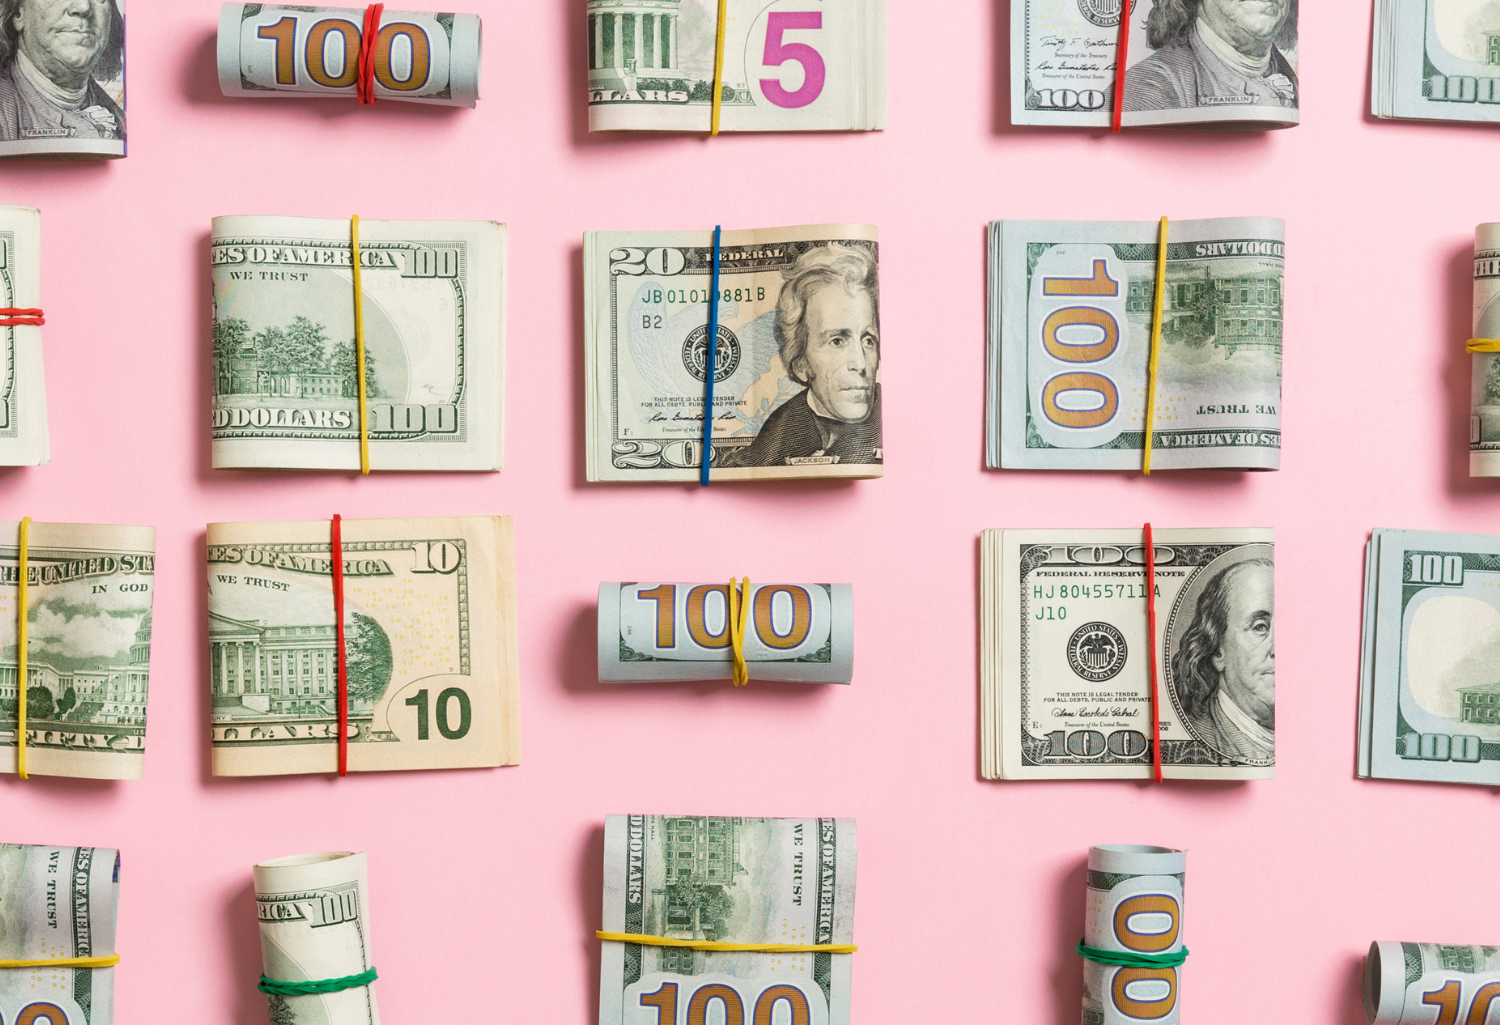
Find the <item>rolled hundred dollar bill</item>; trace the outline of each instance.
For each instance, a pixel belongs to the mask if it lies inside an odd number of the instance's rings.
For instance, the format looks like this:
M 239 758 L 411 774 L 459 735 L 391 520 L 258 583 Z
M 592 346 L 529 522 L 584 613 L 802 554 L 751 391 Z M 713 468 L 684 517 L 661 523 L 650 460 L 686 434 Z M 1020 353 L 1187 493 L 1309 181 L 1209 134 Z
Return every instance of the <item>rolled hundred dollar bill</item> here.
M 115 955 L 121 857 L 116 849 L 41 845 L 0 844 L 0 960 L 97 958 Z M 7 1023 L 62 1025 L 112 1025 L 114 967 L 42 967 L 0 969 L 0 1019 Z
M 310 1022 L 332 1025 L 379 1025 L 379 1016 L 372 984 L 375 974 L 370 945 L 368 862 L 364 853 L 328 852 L 275 859 L 254 865 L 253 873 L 263 964 L 261 990 L 267 993 L 270 1025 Z M 306 991 L 340 984 L 326 993 Z M 305 985 L 324 982 L 323 987 Z
M 1472 405 L 1470 427 L 1470 477 L 1500 477 L 1500 351 L 1494 352 L 1476 352 L 1471 355 L 1471 383 Z M 1473 302 L 1473 338 L 1478 339 L 1500 339 L 1500 223 L 1479 224 L 1475 230 Z
M 1089 850 L 1085 926 L 1080 952 L 1084 957 L 1082 1025 L 1121 1025 L 1143 1021 L 1171 1025 L 1179 1021 L 1180 964 L 1186 953 L 1183 936 L 1185 852 L 1169 848 L 1134 845 L 1095 846 Z
M 227 96 L 281 96 L 300 95 L 356 97 L 365 9 L 233 2 L 222 5 L 217 42 L 217 62 L 221 91 Z M 481 21 L 477 15 L 383 10 L 373 48 L 374 98 L 474 108 L 478 98 L 481 58 Z
M 731 679 L 733 671 L 728 584 L 702 583 L 600 583 L 598 605 L 598 661 L 600 682 L 674 681 Z M 750 584 L 750 611 L 742 650 L 751 679 L 815 683 L 851 683 L 853 661 L 853 587 L 845 584 Z
M 0 377 L 5 386 L 0 392 L 0 465 L 43 465 L 51 460 L 43 368 L 42 327 L 26 324 L 0 327 Z M 19 309 L 40 309 L 40 211 L 26 206 L 0 206 L 0 306 Z
M 1492 946 L 1373 941 L 1367 956 L 1363 981 L 1363 1003 L 1371 1025 L 1420 1025 L 1461 1023 L 1480 1025 L 1493 1020 L 1495 1013 L 1500 1013 L 1500 947 Z

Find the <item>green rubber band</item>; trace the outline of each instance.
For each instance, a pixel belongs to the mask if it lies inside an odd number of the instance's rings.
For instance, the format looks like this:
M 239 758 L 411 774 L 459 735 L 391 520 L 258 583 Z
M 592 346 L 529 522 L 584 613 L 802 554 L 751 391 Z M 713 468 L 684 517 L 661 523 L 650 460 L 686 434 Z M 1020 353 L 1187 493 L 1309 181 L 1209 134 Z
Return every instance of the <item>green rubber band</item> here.
M 291 981 L 273 980 L 262 975 L 258 987 L 261 992 L 272 995 L 293 996 L 331 993 L 368 985 L 377 979 L 377 971 L 372 968 L 360 974 L 333 979 L 310 981 Z
M 1182 965 L 1190 954 L 1188 948 L 1184 947 L 1175 952 L 1154 955 L 1123 951 L 1113 951 L 1087 946 L 1081 939 L 1076 948 L 1076 952 L 1083 957 L 1094 962 L 1110 966 L 1147 968 L 1160 967 L 1176 967 Z

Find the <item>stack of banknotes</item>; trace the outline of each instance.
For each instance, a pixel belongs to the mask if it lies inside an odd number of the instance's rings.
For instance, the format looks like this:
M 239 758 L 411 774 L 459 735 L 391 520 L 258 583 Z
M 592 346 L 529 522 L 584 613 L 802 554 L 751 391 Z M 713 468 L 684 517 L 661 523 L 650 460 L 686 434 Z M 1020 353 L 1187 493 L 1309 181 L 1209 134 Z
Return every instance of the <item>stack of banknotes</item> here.
M 857 845 L 855 822 L 849 819 L 760 818 L 618 815 L 606 817 L 602 933 L 715 944 L 852 945 Z M 604 939 L 602 943 L 599 1023 L 605 1025 L 645 1022 L 818 1023 L 849 1025 L 853 953 L 728 951 Z
M 0 327 L 0 451 L 0 466 L 47 464 L 50 459 L 46 398 L 43 368 L 42 327 L 22 324 Z M 0 206 L 0 307 L 23 309 L 40 309 L 40 211 L 26 206 Z
M 586 0 L 589 125 L 591 131 L 629 130 L 707 132 L 711 129 L 716 49 L 722 32 L 720 131 L 824 131 L 881 129 L 886 123 L 885 0 L 820 0 L 816 3 L 761 2 L 757 0 L 726 0 L 724 25 L 719 24 L 720 0 L 658 0 L 623 4 L 616 0 Z
M 1183 528 L 1154 531 L 1156 634 L 1149 641 L 1144 539 L 1141 529 L 986 530 L 981 543 L 981 770 L 985 779 L 1150 778 L 1153 774 L 1152 742 L 1159 742 L 1165 779 L 1269 779 L 1274 773 L 1274 545 L 1270 529 Z M 1159 683 L 1157 730 L 1151 727 L 1153 658 Z
M 1299 123 L 1297 0 L 1242 0 L 1186 3 L 1179 0 L 1140 0 L 1129 5 L 1130 32 L 1122 109 L 1123 126 L 1186 127 L 1250 130 L 1287 127 Z M 1109 127 L 1114 110 L 1121 0 L 1011 0 L 1011 100 L 1013 124 Z
M 126 156 L 125 39 L 124 0 L 9 0 L 2 7 L 4 26 L 0 41 L 0 157 L 59 159 L 116 158 Z
M 1483 1025 L 1494 1020 L 1500 1009 L 1500 947 L 1492 946 L 1373 941 L 1366 959 L 1363 981 L 1363 1002 L 1370 1025 L 1455 1025 Z
M 359 377 L 357 373 L 351 223 L 347 220 L 288 217 L 231 216 L 212 220 L 213 362 L 212 457 L 215 468 L 306 469 L 359 469 L 360 463 Z M 505 225 L 487 221 L 360 221 L 359 239 L 370 465 L 375 470 L 500 470 L 502 458 L 506 244 Z
M 347 657 L 348 771 L 402 770 L 510 765 L 520 762 L 516 601 L 513 532 L 509 516 L 342 520 L 344 647 L 341 653 L 336 632 L 329 521 L 208 524 L 207 545 L 212 767 L 216 776 L 336 772 L 338 752 L 338 672 L 340 657 Z
M 1480 352 L 1471 354 L 1470 477 L 1500 477 L 1500 352 Z M 1485 223 L 1476 226 L 1475 234 L 1472 337 L 1477 340 L 1500 340 L 1500 223 Z
M 1002 222 L 989 225 L 986 462 L 991 468 L 1133 470 L 1142 468 L 1160 228 L 1159 222 Z M 1283 317 L 1284 223 L 1275 218 L 1227 218 L 1170 223 L 1152 442 L 1153 469 L 1275 469 L 1279 467 Z
M 1371 114 L 1382 118 L 1485 122 L 1500 121 L 1500 20 L 1494 7 L 1477 2 L 1446 0 L 1375 0 L 1371 82 Z
M 879 477 L 883 472 L 877 229 L 866 225 L 815 225 L 721 233 L 719 290 L 713 290 L 714 232 L 590 232 L 584 238 L 586 463 L 588 481 L 698 481 L 702 463 L 709 366 L 713 365 L 712 480 L 835 479 Z M 711 295 L 717 303 L 717 331 L 712 356 L 707 342 Z
M 1174 1025 L 1178 1021 L 1182 971 L 1176 965 L 1151 966 L 1109 963 L 1132 955 L 1167 956 L 1182 952 L 1185 944 L 1183 920 L 1186 852 L 1177 849 L 1138 845 L 1106 845 L 1089 848 L 1085 924 L 1082 944 L 1103 955 L 1099 960 L 1085 956 L 1083 969 L 1082 1016 L 1083 1025 L 1127 1025 L 1138 1022 Z
M 1378 529 L 1367 542 L 1358 728 L 1358 773 L 1363 777 L 1500 785 L 1500 674 L 1496 670 L 1500 649 L 1500 536 Z

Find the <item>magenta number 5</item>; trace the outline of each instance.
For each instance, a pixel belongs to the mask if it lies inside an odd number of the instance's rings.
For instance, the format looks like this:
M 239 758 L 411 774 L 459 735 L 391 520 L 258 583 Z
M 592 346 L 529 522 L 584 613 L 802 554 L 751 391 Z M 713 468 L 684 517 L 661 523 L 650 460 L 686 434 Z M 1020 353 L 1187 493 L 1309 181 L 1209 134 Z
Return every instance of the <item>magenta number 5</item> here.
M 768 15 L 763 62 L 766 66 L 777 67 L 790 60 L 801 64 L 804 71 L 803 84 L 795 91 L 788 91 L 777 79 L 761 79 L 759 84 L 766 97 L 775 105 L 785 108 L 798 108 L 806 106 L 816 100 L 823 90 L 826 78 L 826 68 L 822 57 L 816 49 L 804 43 L 784 42 L 784 33 L 790 30 L 821 29 L 822 12 L 776 12 Z

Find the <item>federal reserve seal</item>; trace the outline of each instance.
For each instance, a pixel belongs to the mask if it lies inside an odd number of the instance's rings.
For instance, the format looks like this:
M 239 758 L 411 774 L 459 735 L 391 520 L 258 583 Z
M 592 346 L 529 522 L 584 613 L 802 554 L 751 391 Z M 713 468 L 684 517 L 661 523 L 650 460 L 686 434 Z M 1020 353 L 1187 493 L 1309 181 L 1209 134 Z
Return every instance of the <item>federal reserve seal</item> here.
M 1123 0 L 1078 0 L 1078 5 L 1081 13 L 1089 22 L 1102 27 L 1118 27 L 1120 18 L 1120 13 Z M 1133 12 L 1135 4 L 1132 0 L 1129 9 Z
M 1115 677 L 1123 668 L 1127 660 L 1127 647 L 1121 632 L 1111 624 L 1100 622 L 1092 622 L 1081 627 L 1072 634 L 1067 646 L 1067 656 L 1069 665 L 1078 676 L 1091 682 L 1103 682 Z
M 741 346 L 735 334 L 726 326 L 719 324 L 718 329 L 718 342 L 715 357 L 714 377 L 715 383 L 723 382 L 734 373 L 741 361 Z M 685 367 L 700 382 L 707 382 L 707 366 L 708 352 L 706 343 L 707 325 L 700 325 L 691 331 L 684 342 L 682 356 Z

